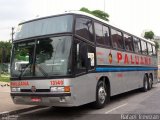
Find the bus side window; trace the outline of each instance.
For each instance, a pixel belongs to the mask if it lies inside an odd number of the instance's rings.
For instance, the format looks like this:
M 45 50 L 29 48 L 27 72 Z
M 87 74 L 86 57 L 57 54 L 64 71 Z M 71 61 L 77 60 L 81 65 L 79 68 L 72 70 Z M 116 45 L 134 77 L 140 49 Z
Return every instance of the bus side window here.
M 102 25 L 98 23 L 94 23 L 95 28 L 96 40 L 97 44 L 105 45 L 105 41 L 103 37 L 103 32 Z
M 110 46 L 109 32 L 109 28 L 108 27 L 101 24 L 95 22 L 94 25 L 95 27 L 96 41 L 98 44 L 106 46 Z
M 152 45 L 153 52 L 153 56 L 156 56 L 157 55 L 156 50 L 154 45 Z
M 95 48 L 93 46 L 89 45 L 87 45 L 87 50 L 88 58 L 91 60 L 86 63 L 90 65 L 87 66 L 89 66 L 88 70 L 94 69 L 95 67 Z
M 147 55 L 148 53 L 147 45 L 146 42 L 141 40 L 142 52 L 142 54 Z
M 141 47 L 140 40 L 137 38 L 133 37 L 133 40 L 135 53 L 141 53 Z
M 109 34 L 109 28 L 107 26 L 103 26 L 103 35 L 107 46 L 110 46 L 111 44 Z
M 150 43 L 147 43 L 148 50 L 148 54 L 151 55 L 153 55 L 152 47 Z
M 82 41 L 80 41 L 76 40 L 75 49 L 76 49 L 75 52 L 76 52 L 75 61 L 76 73 L 79 73 L 86 72 L 86 60 L 87 56 L 86 58 L 87 52 L 87 48 L 86 44 Z
M 126 34 L 124 34 L 125 47 L 127 51 L 133 51 L 133 40 L 131 36 Z
M 111 30 L 111 34 L 113 47 L 117 49 L 124 49 L 124 44 L 122 36 L 122 33 L 116 30 L 112 29 Z
M 93 33 L 92 21 L 88 19 L 84 18 L 76 18 L 75 31 L 76 34 L 90 41 L 90 42 L 94 42 Z

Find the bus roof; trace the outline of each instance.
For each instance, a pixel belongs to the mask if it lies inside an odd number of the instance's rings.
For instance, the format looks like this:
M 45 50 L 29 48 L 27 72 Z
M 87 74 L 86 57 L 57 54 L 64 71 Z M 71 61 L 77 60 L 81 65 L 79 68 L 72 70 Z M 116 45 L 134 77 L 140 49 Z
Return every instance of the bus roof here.
M 49 18 L 62 15 L 73 14 L 80 15 L 84 16 L 89 17 L 96 20 L 108 25 L 117 29 L 124 32 L 134 36 L 135 37 L 136 37 L 150 43 L 154 45 L 156 44 L 154 42 L 141 37 L 128 32 L 127 32 L 124 30 L 114 25 L 111 25 L 109 22 L 99 18 L 95 16 L 88 13 L 87 13 L 80 11 L 66 11 L 63 13 L 61 13 L 49 16 L 43 17 L 38 18 L 23 22 L 19 24 L 19 25 L 30 22 L 43 19 Z

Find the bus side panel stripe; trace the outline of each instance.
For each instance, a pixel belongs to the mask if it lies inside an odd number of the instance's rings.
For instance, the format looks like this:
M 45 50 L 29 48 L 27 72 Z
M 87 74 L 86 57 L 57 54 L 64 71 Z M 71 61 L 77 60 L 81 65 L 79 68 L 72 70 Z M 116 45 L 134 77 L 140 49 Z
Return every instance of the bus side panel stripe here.
M 131 71 L 147 71 L 156 70 L 159 68 L 155 67 L 97 67 L 96 70 L 96 72 L 118 72 Z

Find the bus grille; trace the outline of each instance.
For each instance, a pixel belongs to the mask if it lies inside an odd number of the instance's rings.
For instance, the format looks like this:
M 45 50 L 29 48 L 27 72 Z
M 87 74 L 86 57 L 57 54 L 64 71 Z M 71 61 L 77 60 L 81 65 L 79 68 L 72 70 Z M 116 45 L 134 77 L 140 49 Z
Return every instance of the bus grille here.
M 50 89 L 36 89 L 36 92 L 50 92 Z M 21 89 L 21 92 L 32 92 L 31 89 Z

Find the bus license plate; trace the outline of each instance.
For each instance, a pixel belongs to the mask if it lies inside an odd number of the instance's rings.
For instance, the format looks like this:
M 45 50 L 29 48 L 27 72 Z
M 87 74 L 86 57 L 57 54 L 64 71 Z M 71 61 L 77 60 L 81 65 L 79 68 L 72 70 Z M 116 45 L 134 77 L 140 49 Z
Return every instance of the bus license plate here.
M 31 97 L 31 101 L 34 102 L 41 102 L 41 98 L 37 97 Z

